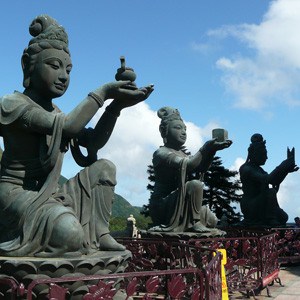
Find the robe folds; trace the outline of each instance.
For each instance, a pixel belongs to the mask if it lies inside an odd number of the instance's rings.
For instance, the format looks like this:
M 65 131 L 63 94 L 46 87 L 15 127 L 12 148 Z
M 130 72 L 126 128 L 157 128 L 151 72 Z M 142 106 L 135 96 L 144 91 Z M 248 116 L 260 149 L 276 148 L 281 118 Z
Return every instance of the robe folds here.
M 27 131 L 38 140 L 40 150 L 38 157 L 27 159 L 16 159 L 5 151 L 6 136 L 15 132 L 11 129 L 16 121 L 25 120 L 25 114 L 32 110 L 36 113 L 48 113 L 28 97 L 20 93 L 16 92 L 0 98 L 0 134 L 4 140 L 4 150 L 1 163 L 0 186 L 0 256 L 33 256 L 47 250 L 49 240 L 57 219 L 67 215 L 72 215 L 78 219 L 84 231 L 84 239 L 82 243 L 87 250 L 91 248 L 97 249 L 99 247 L 98 240 L 102 234 L 108 233 L 108 225 L 116 182 L 114 165 L 106 159 L 95 161 L 100 170 L 102 165 L 106 172 L 99 173 L 99 179 L 95 184 L 91 177 L 89 171 L 90 166 L 83 169 L 74 177 L 61 186 L 58 184 L 60 177 L 64 154 L 68 149 L 69 141 L 63 135 L 63 127 L 66 116 L 57 109 L 51 113 L 55 114 L 52 133 L 47 135 L 36 132 Z M 14 143 L 18 143 L 17 137 Z

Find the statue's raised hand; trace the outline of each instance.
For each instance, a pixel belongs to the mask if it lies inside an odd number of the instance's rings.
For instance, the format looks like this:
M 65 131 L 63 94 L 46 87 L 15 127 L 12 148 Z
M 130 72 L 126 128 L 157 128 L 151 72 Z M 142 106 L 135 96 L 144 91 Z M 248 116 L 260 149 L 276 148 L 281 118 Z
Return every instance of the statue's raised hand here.
M 153 91 L 154 89 L 154 84 L 153 86 L 152 84 L 145 87 L 140 88 L 134 91 L 138 94 L 134 95 L 132 96 L 134 97 L 115 98 L 115 100 L 120 108 L 122 109 L 123 108 L 132 106 L 137 104 L 147 99 Z
M 299 168 L 295 163 L 294 157 L 292 156 L 289 157 L 282 162 L 279 166 L 279 168 L 280 168 L 286 172 L 286 173 L 290 173 L 295 172 L 299 170 Z
M 291 149 L 290 150 L 288 146 L 287 151 L 287 158 L 290 158 L 294 160 L 295 162 L 295 148 L 294 147 Z
M 205 151 L 213 153 L 214 152 L 230 147 L 230 146 L 232 143 L 232 141 L 231 140 L 227 140 L 220 142 L 218 142 L 216 138 L 208 141 L 203 145 L 202 149 Z
M 295 149 L 294 147 L 291 149 L 287 148 L 287 159 L 283 162 L 285 165 L 287 172 L 292 173 L 290 172 L 295 172 L 299 170 L 299 168 L 295 163 Z
M 102 88 L 105 93 L 105 99 L 114 99 L 114 106 L 118 106 L 121 110 L 123 108 L 132 106 L 138 103 L 147 99 L 154 89 L 152 84 L 148 86 L 141 88 L 132 88 L 132 83 L 133 82 L 127 81 L 117 81 L 105 84 Z M 127 88 L 130 84 L 131 88 Z
M 225 149 L 226 148 L 230 147 L 233 142 L 230 140 L 226 140 L 222 142 L 215 141 L 214 146 L 216 150 L 216 151 Z

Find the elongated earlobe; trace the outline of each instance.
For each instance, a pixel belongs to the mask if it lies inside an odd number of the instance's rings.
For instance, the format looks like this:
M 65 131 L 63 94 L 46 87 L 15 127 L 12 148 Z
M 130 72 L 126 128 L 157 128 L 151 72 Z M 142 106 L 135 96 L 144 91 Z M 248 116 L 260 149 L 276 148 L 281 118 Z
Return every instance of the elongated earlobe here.
M 22 55 L 21 62 L 23 73 L 23 84 L 24 88 L 28 88 L 30 84 L 30 79 L 29 62 L 29 55 L 26 53 Z
M 30 77 L 29 76 L 25 78 L 24 76 L 23 84 L 24 88 L 28 88 L 30 84 Z

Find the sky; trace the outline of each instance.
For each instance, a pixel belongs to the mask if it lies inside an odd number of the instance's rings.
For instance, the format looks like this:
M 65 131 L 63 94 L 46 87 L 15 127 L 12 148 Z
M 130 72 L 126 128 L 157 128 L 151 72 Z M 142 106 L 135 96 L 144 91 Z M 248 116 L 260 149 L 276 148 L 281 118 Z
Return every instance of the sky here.
M 12 0 L 1 3 L 0 22 L 0 62 L 1 68 L 0 95 L 10 94 L 15 90 L 23 91 L 20 58 L 30 39 L 28 28 L 34 17 L 40 14 L 48 14 L 57 20 L 67 31 L 73 66 L 69 90 L 60 98 L 54 100 L 64 113 L 70 112 L 87 94 L 103 84 L 114 80 L 114 76 L 120 65 L 120 56 L 125 56 L 127 66 L 133 67 L 137 75 L 136 83 L 139 87 L 154 83 L 155 90 L 145 102 L 122 111 L 110 140 L 98 153 L 98 157 L 110 159 L 117 167 L 117 183 L 116 192 L 128 200 L 132 205 L 141 206 L 148 203 L 149 193 L 146 188 L 148 182 L 147 167 L 151 162 L 153 152 L 163 144 L 158 128 L 159 120 L 156 113 L 160 107 L 169 106 L 177 108 L 187 125 L 187 147 L 193 154 L 209 139 L 213 128 L 224 128 L 233 142 L 231 147 L 217 153 L 226 168 L 237 170 L 246 158 L 251 135 L 260 132 L 266 140 L 269 158 L 264 167 L 269 173 L 286 158 L 287 147 L 296 147 L 296 163 L 300 164 L 298 152 L 300 148 L 299 128 L 300 98 L 300 41 L 298 32 L 300 27 L 300 0 L 222 0 L 150 0 L 71 1 L 51 0 L 38 1 L 28 0 Z M 282 184 L 278 196 L 279 204 L 289 215 L 290 223 L 300 212 L 300 171 L 288 175 Z M 65 158 L 62 174 L 70 179 L 80 170 L 68 152 Z M 100 109 L 89 125 L 94 126 L 105 109 Z

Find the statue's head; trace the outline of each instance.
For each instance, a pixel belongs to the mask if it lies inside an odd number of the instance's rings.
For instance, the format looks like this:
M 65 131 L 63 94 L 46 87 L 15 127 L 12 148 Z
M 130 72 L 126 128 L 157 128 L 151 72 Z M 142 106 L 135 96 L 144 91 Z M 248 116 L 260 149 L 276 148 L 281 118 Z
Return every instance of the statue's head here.
M 68 47 L 68 37 L 63 27 L 58 24 L 56 20 L 47 15 L 40 15 L 33 20 L 29 27 L 29 32 L 33 37 L 29 42 L 28 46 L 24 51 L 22 57 L 22 66 L 24 78 L 23 81 L 23 87 L 28 88 L 35 83 L 38 87 L 40 83 L 32 81 L 36 80 L 43 80 L 42 76 L 41 70 L 39 71 L 43 64 L 47 64 L 52 67 L 53 70 L 58 68 L 60 63 L 65 64 L 63 66 L 68 76 L 72 66 L 71 64 L 70 53 Z M 61 80 L 66 82 L 60 85 L 63 93 L 67 87 L 69 82 L 69 78 Z M 46 70 L 43 70 L 45 74 Z M 41 74 L 35 74 L 39 72 Z M 65 84 L 66 88 L 64 89 Z
M 174 108 L 170 107 L 164 107 L 160 109 L 159 109 L 157 113 L 158 117 L 161 119 L 160 127 L 159 125 L 159 130 L 163 139 L 165 145 L 166 144 L 170 144 L 176 146 L 181 146 L 185 143 L 186 139 L 186 127 L 182 119 L 178 110 Z
M 268 157 L 267 156 L 266 142 L 261 134 L 255 133 L 257 134 L 253 134 L 251 138 L 251 143 L 248 148 L 248 161 L 250 161 L 257 165 L 264 165 Z

